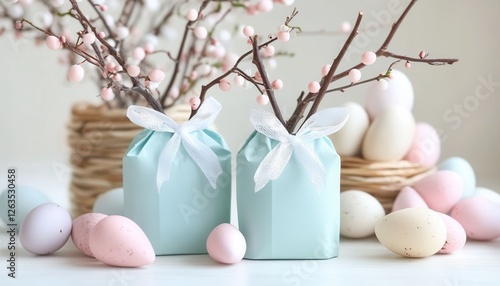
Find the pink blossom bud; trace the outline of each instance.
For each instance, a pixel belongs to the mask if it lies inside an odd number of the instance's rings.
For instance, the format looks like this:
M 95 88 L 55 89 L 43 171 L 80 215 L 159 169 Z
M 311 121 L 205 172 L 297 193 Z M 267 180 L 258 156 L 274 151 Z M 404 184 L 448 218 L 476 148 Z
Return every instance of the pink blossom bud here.
M 247 26 L 243 27 L 243 28 L 242 32 L 244 36 L 249 37 L 253 36 L 255 31 L 253 27 L 251 26 Z
M 361 60 L 364 65 L 370 65 L 374 63 L 375 63 L 377 57 L 375 53 L 371 51 L 366 51 L 362 56 Z
M 127 71 L 128 75 L 132 77 L 136 77 L 140 74 L 140 70 L 139 66 L 135 65 L 131 65 L 127 67 Z
M 266 45 L 268 46 L 263 47 L 262 52 L 263 56 L 268 57 L 270 57 L 274 55 L 275 51 L 275 50 L 274 46 L 270 45 Z
M 425 51 L 423 49 L 421 52 L 420 50 L 419 56 L 421 59 L 425 58 L 427 55 Z
M 190 21 L 194 21 L 197 20 L 198 16 L 198 11 L 195 9 L 192 9 L 188 10 L 188 11 L 186 15 L 186 19 Z
M 277 35 L 278 40 L 281 42 L 286 42 L 290 40 L 290 33 L 287 31 L 279 31 Z
M 205 39 L 207 37 L 208 33 L 207 29 L 203 26 L 199 26 L 194 29 L 194 35 L 199 39 Z
M 103 12 L 106 12 L 108 10 L 108 6 L 104 5 L 99 5 L 99 9 Z
M 99 38 L 105 38 L 106 34 L 102 31 L 101 30 L 98 34 Z
M 308 88 L 309 92 L 313 93 L 317 93 L 320 89 L 320 85 L 319 82 L 315 81 L 313 81 L 308 84 Z
M 256 8 L 256 9 L 260 11 L 265 13 L 269 12 L 273 9 L 274 5 L 273 1 L 271 0 L 261 0 L 257 3 Z
M 280 90 L 283 86 L 283 81 L 279 79 L 274 80 L 271 84 L 272 88 L 276 90 Z
M 55 36 L 51 35 L 48 35 L 46 39 L 46 44 L 49 49 L 53 50 L 57 50 L 62 48 L 62 44 L 59 38 Z
M 162 82 L 164 80 L 165 76 L 164 72 L 158 69 L 153 69 L 148 73 L 148 77 L 150 80 L 150 81 L 158 83 Z
M 267 105 L 269 102 L 269 97 L 265 94 L 259 94 L 261 95 L 257 96 L 256 100 L 259 105 L 264 106 L 262 105 Z
M 411 63 L 408 61 L 406 61 L 405 66 L 407 69 L 411 68 Z
M 132 52 L 132 58 L 138 61 L 142 61 L 145 58 L 146 54 L 145 50 L 141 47 L 136 47 Z
M 223 91 L 229 91 L 231 88 L 231 84 L 228 80 L 224 79 L 221 79 L 219 82 L 219 88 Z
M 15 24 L 15 28 L 20 30 L 21 29 L 23 28 L 23 22 L 21 21 L 16 21 Z
M 342 31 L 340 32 L 347 33 L 351 32 L 352 28 L 351 24 L 348 22 L 343 22 L 342 21 L 340 29 Z
M 84 69 L 79 65 L 72 65 L 69 69 L 67 75 L 68 80 L 73 83 L 75 83 L 79 82 L 83 79 L 84 75 Z
M 100 94 L 102 99 L 107 100 L 105 101 L 110 101 L 114 99 L 115 95 L 112 89 L 113 88 L 104 87 L 103 89 L 102 87 Z
M 349 72 L 348 77 L 349 75 L 349 80 L 353 83 L 354 83 L 358 82 L 361 78 L 361 71 L 357 69 L 351 69 Z
M 82 36 L 83 43 L 87 45 L 90 45 L 94 43 L 96 39 L 95 34 L 93 33 L 87 33 Z
M 194 97 L 190 99 L 189 102 L 192 109 L 193 110 L 197 110 L 199 107 L 201 103 L 201 101 L 199 97 Z
M 327 75 L 331 68 L 331 65 L 329 64 L 325 65 L 324 65 L 321 70 L 321 73 L 323 77 Z

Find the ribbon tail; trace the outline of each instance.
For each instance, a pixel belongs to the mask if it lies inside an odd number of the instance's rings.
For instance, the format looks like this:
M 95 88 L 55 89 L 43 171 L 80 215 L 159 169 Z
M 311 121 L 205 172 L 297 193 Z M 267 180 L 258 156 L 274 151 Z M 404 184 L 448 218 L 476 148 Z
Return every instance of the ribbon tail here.
M 159 193 L 161 189 L 162 184 L 170 178 L 170 171 L 173 160 L 177 153 L 180 146 L 181 141 L 181 137 L 175 132 L 172 137 L 165 146 L 161 152 L 159 157 L 158 164 L 157 176 L 156 180 L 158 192 Z
M 219 176 L 223 173 L 218 157 L 211 148 L 204 144 L 198 140 L 192 137 L 183 137 L 183 146 L 194 161 L 200 168 L 208 180 L 214 190 L 217 186 L 217 180 Z M 195 140 L 198 142 L 193 142 Z
M 274 180 L 279 178 L 285 167 L 289 161 L 293 152 L 293 147 L 288 143 L 281 142 L 273 149 L 266 155 L 258 167 L 254 176 L 255 188 L 255 192 L 261 191 L 270 180 Z
M 311 181 L 315 188 L 317 193 L 320 189 L 325 186 L 326 182 L 326 170 L 320 159 L 317 154 L 313 151 L 308 146 L 301 142 L 297 142 L 294 149 L 295 153 L 294 154 L 299 162 L 301 162 L 304 168 L 308 174 Z

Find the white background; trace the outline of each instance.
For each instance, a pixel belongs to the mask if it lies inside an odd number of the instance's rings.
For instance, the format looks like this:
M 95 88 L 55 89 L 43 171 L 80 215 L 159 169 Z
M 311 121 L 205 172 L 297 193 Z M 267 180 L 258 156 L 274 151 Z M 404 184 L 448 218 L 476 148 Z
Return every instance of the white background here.
M 417 120 L 431 123 L 442 135 L 442 159 L 452 156 L 459 156 L 469 160 L 476 172 L 478 185 L 500 190 L 500 183 L 496 179 L 500 165 L 500 130 L 496 125 L 499 120 L 499 85 L 491 86 L 491 95 L 486 99 L 478 99 L 477 88 L 481 94 L 489 90 L 481 87 L 483 79 L 491 78 L 493 82 L 500 82 L 499 56 L 500 40 L 497 32 L 500 27 L 500 19 L 496 14 L 500 9 L 500 2 L 492 0 L 478 2 L 445 0 L 439 1 L 418 1 L 388 49 L 395 52 L 415 56 L 423 49 L 430 53 L 430 57 L 455 57 L 461 60 L 452 66 L 434 67 L 415 63 L 411 69 L 405 71 L 413 83 L 415 94 L 414 116 Z M 62 204 L 66 204 L 67 176 L 54 173 L 53 166 L 68 166 L 67 127 L 71 104 L 79 101 L 96 101 L 99 88 L 89 79 L 79 84 L 70 84 L 65 80 L 66 66 L 58 63 L 59 51 L 49 51 L 44 45 L 37 47 L 27 37 L 15 40 L 11 33 L 0 36 L 0 99 L 0 166 L 3 170 L 12 165 L 19 169 L 21 183 L 38 186 Z M 293 23 L 308 31 L 338 31 L 342 21 L 354 22 L 359 9 L 363 9 L 365 16 L 361 29 L 365 29 L 354 43 L 341 68 L 345 69 L 358 62 L 361 52 L 378 49 L 391 24 L 399 16 L 390 12 L 402 9 L 408 1 L 331 1 L 327 0 L 299 1 L 294 4 L 299 10 L 299 15 Z M 288 116 L 293 109 L 295 99 L 311 80 L 319 80 L 321 67 L 333 60 L 346 36 L 337 34 L 317 36 L 306 34 L 293 37 L 287 44 L 280 44 L 276 47 L 296 54 L 293 58 L 278 58 L 278 69 L 268 71 L 272 78 L 283 78 L 285 88 L 276 94 L 284 112 Z M 223 103 L 223 110 L 215 123 L 235 154 L 252 129 L 249 120 L 249 111 L 255 107 L 256 90 L 233 89 L 225 94 L 214 89 L 209 92 Z M 292 8 L 277 6 L 273 14 L 251 19 L 247 17 L 240 18 L 242 24 L 253 24 L 261 35 L 273 33 Z M 329 94 L 322 107 L 333 106 L 352 100 L 363 104 L 367 86 L 362 86 L 343 93 Z M 390 60 L 379 59 L 375 66 L 362 70 L 365 76 L 376 74 L 385 70 Z M 248 48 L 245 44 L 233 46 L 240 53 Z M 462 105 L 465 112 L 460 114 L 454 111 L 455 105 Z M 372 28 L 381 24 L 380 30 Z

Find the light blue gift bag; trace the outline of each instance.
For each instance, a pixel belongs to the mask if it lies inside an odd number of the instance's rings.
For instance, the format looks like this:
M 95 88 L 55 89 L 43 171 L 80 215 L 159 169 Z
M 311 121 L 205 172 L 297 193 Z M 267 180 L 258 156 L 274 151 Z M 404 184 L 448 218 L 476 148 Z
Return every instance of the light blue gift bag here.
M 203 104 L 196 115 L 183 125 L 178 125 L 165 115 L 148 108 L 134 106 L 129 108 L 127 115 L 134 123 L 147 128 L 135 137 L 123 159 L 124 214 L 138 224 L 149 238 L 157 255 L 206 253 L 206 241 L 209 234 L 218 224 L 230 222 L 231 168 L 231 154 L 224 140 L 215 132 L 207 129 L 212 123 L 220 109 L 220 105 L 214 98 L 209 98 Z
M 345 108 L 329 108 L 321 111 L 312 116 L 295 135 L 290 135 L 273 114 L 259 110 L 254 110 L 251 119 L 256 129 L 237 154 L 237 201 L 239 228 L 247 242 L 246 259 L 328 259 L 338 256 L 340 215 L 339 205 L 340 185 L 340 159 L 327 135 L 339 130 L 347 120 L 348 112 Z

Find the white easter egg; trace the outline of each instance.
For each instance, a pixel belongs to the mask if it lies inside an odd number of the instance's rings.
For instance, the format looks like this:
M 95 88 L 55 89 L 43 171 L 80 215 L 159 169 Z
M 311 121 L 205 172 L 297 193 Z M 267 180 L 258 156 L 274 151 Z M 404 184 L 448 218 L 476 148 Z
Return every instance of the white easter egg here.
M 415 119 L 410 111 L 398 105 L 393 105 L 384 110 L 380 115 L 376 117 L 368 129 L 362 144 L 362 156 L 366 159 L 376 161 L 393 161 L 401 160 L 405 155 L 413 142 L 415 131 Z
M 54 203 L 46 203 L 36 207 L 30 212 L 28 214 L 21 225 L 19 233 L 19 238 L 22 246 L 29 252 L 40 255 L 44 255 L 52 253 L 60 249 L 66 243 L 70 236 L 72 228 L 72 221 L 68 212 L 62 207 Z
M 349 102 L 342 105 L 343 107 L 347 107 L 349 110 L 349 118 L 345 125 L 337 132 L 329 136 L 338 154 L 342 156 L 356 156 L 360 154 L 362 141 L 369 126 L 369 118 L 365 109 L 360 104 L 353 102 Z
M 399 255 L 407 257 L 426 257 L 434 254 L 441 250 L 447 238 L 447 228 L 441 216 L 436 212 L 427 208 L 406 208 L 391 213 L 379 220 L 375 228 L 375 232 L 378 239 L 387 249 Z
M 346 237 L 355 238 L 363 238 L 374 234 L 376 222 L 385 215 L 385 210 L 379 201 L 369 193 L 357 190 L 347 190 L 340 193 L 340 234 Z
M 109 191 L 103 193 L 98 196 L 94 204 L 92 212 L 96 213 L 100 213 L 108 215 L 123 215 L 124 211 L 124 193 L 123 188 L 116 188 Z
M 377 82 L 374 82 L 370 87 L 368 95 L 366 99 L 365 107 L 371 119 L 375 118 L 387 108 L 392 105 L 397 105 L 401 106 L 410 112 L 413 108 L 414 98 L 414 93 L 412 85 L 408 77 L 402 72 L 398 70 L 392 70 L 391 74 L 391 78 L 387 80 L 389 84 L 387 89 L 381 91 L 377 86 Z

